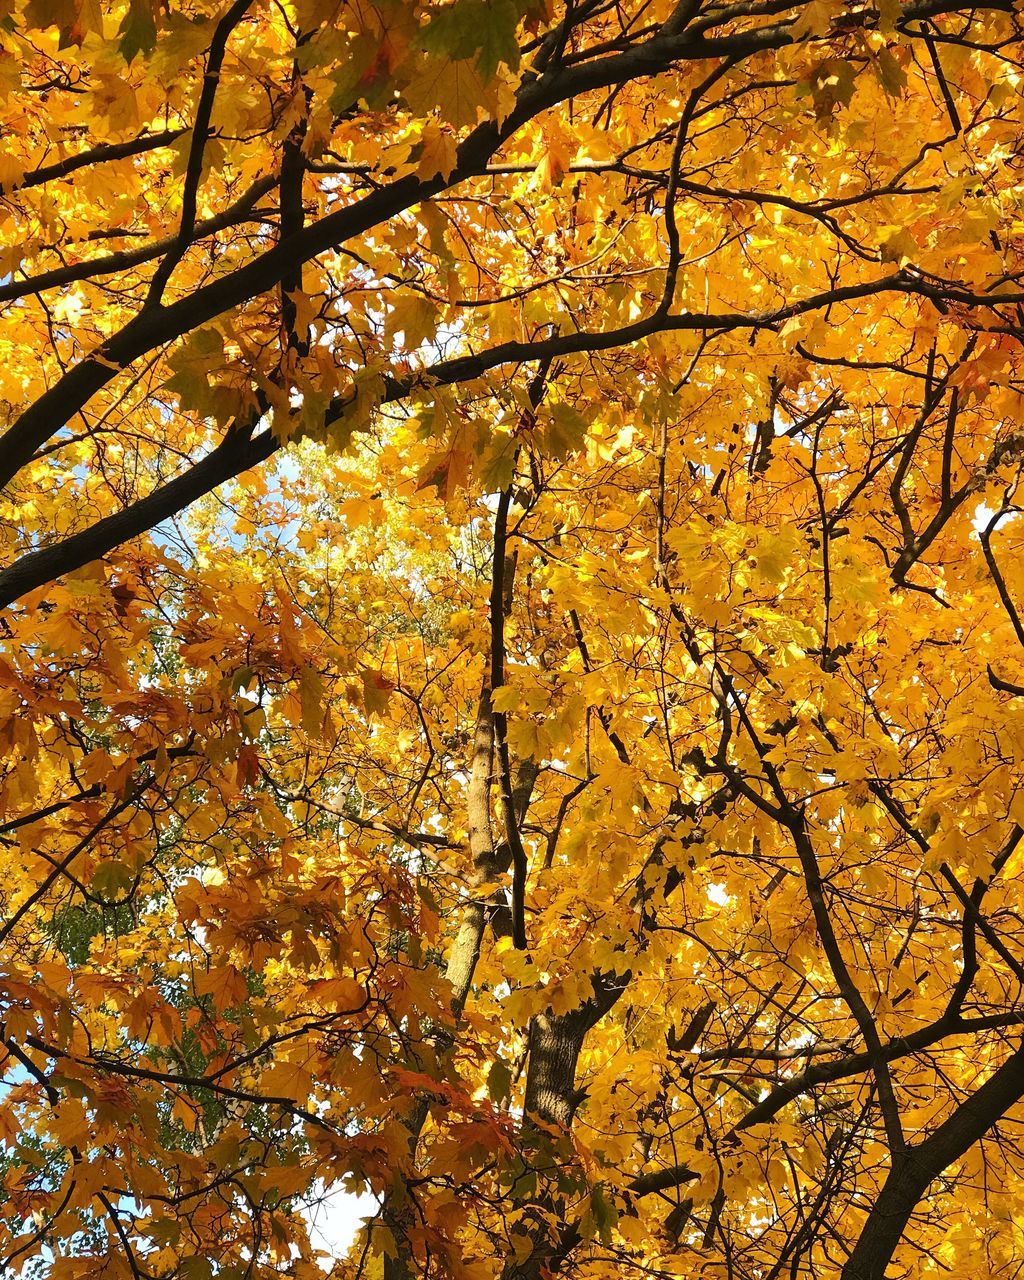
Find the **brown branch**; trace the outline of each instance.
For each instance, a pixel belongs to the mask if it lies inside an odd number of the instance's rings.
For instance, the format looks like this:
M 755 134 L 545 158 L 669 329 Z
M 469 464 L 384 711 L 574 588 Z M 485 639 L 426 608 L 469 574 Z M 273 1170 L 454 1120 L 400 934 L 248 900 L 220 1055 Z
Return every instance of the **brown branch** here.
M 184 256 L 192 239 L 196 220 L 198 192 L 202 177 L 205 148 L 208 140 L 214 102 L 219 85 L 220 74 L 229 36 L 251 5 L 253 0 L 236 0 L 216 25 L 211 42 L 192 129 L 192 137 L 184 176 L 180 228 L 172 248 L 164 258 L 154 275 L 147 293 L 144 311 L 157 305 L 175 268 Z
M 33 187 L 66 177 L 80 169 L 94 165 L 127 158 L 169 145 L 188 131 L 181 127 L 143 135 L 125 142 L 101 144 L 67 157 L 63 160 L 38 167 L 25 173 L 21 180 L 7 190 L 0 184 L 0 194 L 10 194 L 10 190 L 18 190 Z

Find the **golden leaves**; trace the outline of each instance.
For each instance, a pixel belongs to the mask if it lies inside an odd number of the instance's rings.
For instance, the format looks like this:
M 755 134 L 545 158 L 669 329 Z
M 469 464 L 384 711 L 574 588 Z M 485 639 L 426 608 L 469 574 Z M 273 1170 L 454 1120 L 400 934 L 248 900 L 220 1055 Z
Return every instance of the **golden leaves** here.
M 933 23 L 940 75 L 917 25 L 836 4 L 801 4 L 778 26 L 786 41 L 727 67 L 701 50 L 775 39 L 771 15 L 730 15 L 651 74 L 649 38 L 677 7 L 412 4 L 256 6 L 228 52 L 195 201 L 205 230 L 184 242 L 163 306 L 145 304 L 153 270 L 179 247 L 185 176 L 217 5 L 173 13 L 133 0 L 104 15 L 77 3 L 12 8 L 0 63 L 10 127 L 5 159 L 4 427 L 84 352 L 183 315 L 181 334 L 68 376 L 111 380 L 75 409 L 56 397 L 55 431 L 6 491 L 0 539 L 5 558 L 61 555 L 81 534 L 155 516 L 5 614 L 0 699 L 5 1035 L 26 1049 L 0 1111 L 17 1208 L 49 1216 L 56 1245 L 81 1228 L 59 1214 L 73 1146 L 84 1152 L 74 1212 L 99 1213 L 106 1193 L 155 1273 L 228 1277 L 312 1266 L 302 1206 L 347 1179 L 391 1200 L 369 1250 L 482 1277 L 501 1255 L 531 1267 L 543 1224 L 586 1238 L 588 1269 L 688 1267 L 690 1241 L 729 1242 L 751 1275 L 786 1270 L 815 1203 L 838 1232 L 876 1193 L 887 1160 L 862 1034 L 824 944 L 793 835 L 807 829 L 839 949 L 892 1056 L 893 1087 L 915 1139 L 1005 1055 L 1019 938 L 1012 872 L 992 881 L 972 974 L 963 897 L 991 875 L 1020 812 L 1021 706 L 985 669 L 1017 681 L 1019 328 L 1016 74 L 981 13 Z M 586 1025 L 558 1100 L 573 1129 L 538 1119 L 535 1020 Z M 270 406 L 252 427 L 290 446 L 183 506 L 167 499 L 249 441 L 238 416 Z M 981 1239 L 1020 1188 L 1003 1132 L 962 1191 L 985 1182 L 994 1207 L 983 1228 L 957 1226 L 949 1264 Z M 904 1054 L 967 981 L 978 1034 Z M 529 954 L 506 939 L 513 827 L 524 845 Z M 907 1263 L 945 1247 L 937 1213 L 916 1215 Z M 634 1186 L 686 1162 L 663 1211 Z M 503 557 L 495 565 L 495 496 L 511 491 Z M 270 184 L 287 155 L 306 166 L 291 194 Z M 493 713 L 506 718 L 507 765 L 487 738 Z M 1006 501 L 989 557 L 977 522 Z M 496 131 L 518 93 L 517 130 L 489 151 Z M 811 1265 L 828 1276 L 831 1254 L 808 1238 Z M 283 224 L 306 262 L 274 248 Z M 607 86 L 606 68 L 634 64 L 636 76 Z M 739 1127 L 769 1098 L 771 1121 Z M 663 305 L 670 252 L 679 272 Z

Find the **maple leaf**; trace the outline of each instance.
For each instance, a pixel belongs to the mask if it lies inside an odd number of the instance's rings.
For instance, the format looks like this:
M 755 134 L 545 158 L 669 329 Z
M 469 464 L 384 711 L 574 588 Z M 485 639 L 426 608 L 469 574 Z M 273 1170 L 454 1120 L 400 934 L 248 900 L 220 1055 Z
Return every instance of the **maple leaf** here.
M 146 54 L 151 53 L 155 47 L 157 36 L 155 17 L 155 6 L 153 0 L 129 0 L 129 6 L 119 29 L 120 39 L 120 50 L 126 62 L 130 63 L 139 53 Z
M 516 34 L 521 15 L 517 0 L 456 0 L 453 4 L 434 12 L 421 37 L 423 48 L 435 57 L 447 57 L 454 60 L 476 59 L 477 68 L 483 81 L 491 80 L 500 65 L 505 64 L 512 70 L 518 69 L 520 57 Z
M 368 715 L 373 716 L 380 716 L 386 713 L 389 700 L 396 686 L 393 682 L 378 671 L 365 667 L 361 669 L 362 697 L 364 706 Z
M 248 985 L 244 974 L 232 964 L 212 968 L 206 972 L 197 974 L 195 978 L 195 987 L 198 993 L 212 996 L 215 1009 L 220 1012 L 244 1003 L 248 994 Z

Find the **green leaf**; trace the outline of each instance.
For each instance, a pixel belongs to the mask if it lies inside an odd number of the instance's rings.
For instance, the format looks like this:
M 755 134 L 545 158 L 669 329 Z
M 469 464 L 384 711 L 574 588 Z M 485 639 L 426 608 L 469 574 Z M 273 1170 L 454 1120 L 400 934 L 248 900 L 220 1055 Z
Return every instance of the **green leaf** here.
M 132 0 L 119 30 L 121 54 L 129 64 L 138 53 L 148 54 L 152 52 L 156 45 L 156 27 L 151 0 Z
M 107 900 L 117 900 L 130 888 L 133 878 L 130 868 L 120 859 L 109 859 L 99 864 L 92 876 L 91 887 L 96 894 Z
M 28 29 L 46 29 L 57 25 L 62 31 L 72 29 L 78 23 L 79 5 L 73 0 L 29 0 L 24 12 L 24 22 Z
M 304 666 L 299 674 L 299 690 L 301 710 L 301 725 L 304 732 L 310 737 L 319 737 L 322 729 L 324 717 L 323 713 L 324 687 L 320 674 L 311 666 Z
M 887 94 L 893 97 L 901 97 L 908 81 L 906 72 L 902 66 L 888 49 L 883 49 L 877 54 L 876 71 L 879 80 Z
M 913 259 L 917 254 L 918 246 L 910 231 L 905 228 L 894 227 L 889 229 L 887 234 L 880 240 L 880 260 L 884 263 L 901 263 L 907 259 Z
M 492 78 L 500 65 L 504 64 L 514 71 L 519 67 L 519 47 L 516 39 L 519 22 L 518 7 L 510 0 L 498 0 L 486 5 L 487 15 L 482 17 L 482 28 L 477 59 L 477 68 L 484 80 Z
M 476 57 L 478 71 L 483 79 L 489 79 L 503 62 L 515 71 L 519 64 L 519 50 L 516 37 L 520 19 L 519 6 L 512 0 L 459 0 L 454 4 L 436 13 L 422 34 L 422 48 L 435 57 L 446 57 L 453 60 L 466 60 Z
M 146 1226 L 146 1233 L 153 1241 L 164 1247 L 176 1243 L 182 1232 L 182 1224 L 171 1218 L 152 1219 Z
M 822 121 L 830 117 L 837 106 L 849 106 L 856 87 L 857 67 L 850 61 L 838 58 L 829 58 L 820 63 L 812 75 L 811 87 L 817 118 Z
M 389 699 L 395 687 L 394 683 L 388 679 L 380 672 L 368 667 L 362 667 L 360 671 L 361 676 L 363 701 L 367 716 L 383 716 L 386 712 Z
M 167 382 L 167 388 L 177 394 L 182 408 L 195 411 L 205 416 L 211 412 L 212 406 L 211 385 L 211 372 L 216 369 L 222 372 L 225 362 L 223 338 L 218 330 L 209 327 L 196 330 L 167 360 L 174 374 Z
M 603 1184 L 599 1183 L 592 1188 L 590 1198 L 590 1212 L 597 1232 L 603 1244 L 608 1245 L 611 1241 L 611 1233 L 617 1221 L 617 1213 L 606 1197 Z
M 497 492 L 505 489 L 512 481 L 517 453 L 518 443 L 507 431 L 496 431 L 489 442 L 478 469 L 480 479 L 487 492 Z
M 588 425 L 586 420 L 579 411 L 564 402 L 554 402 L 549 407 L 542 435 L 544 452 L 560 460 L 582 448 L 587 433 Z
M 488 1094 L 493 1102 L 499 1103 L 510 1095 L 512 1082 L 512 1076 L 510 1067 L 500 1059 L 496 1059 L 492 1064 L 488 1074 L 487 1083 Z
M 198 1255 L 191 1255 L 181 1259 L 178 1268 L 178 1275 L 184 1280 L 210 1280 L 213 1273 L 211 1264 L 205 1257 Z

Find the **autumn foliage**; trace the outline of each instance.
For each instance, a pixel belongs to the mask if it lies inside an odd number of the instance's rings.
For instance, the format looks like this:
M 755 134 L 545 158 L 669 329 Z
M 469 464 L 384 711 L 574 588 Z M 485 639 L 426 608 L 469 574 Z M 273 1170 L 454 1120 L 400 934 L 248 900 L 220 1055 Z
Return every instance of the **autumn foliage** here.
M 0 11 L 0 1069 L 0 1271 L 25 1280 L 536 1280 L 1016 1278 L 1024 1263 L 1024 546 L 1024 32 L 1014 0 L 115 0 L 3 0 Z M 325 1255 L 310 1227 L 322 1198 L 359 1193 L 370 1216 L 349 1249 Z

